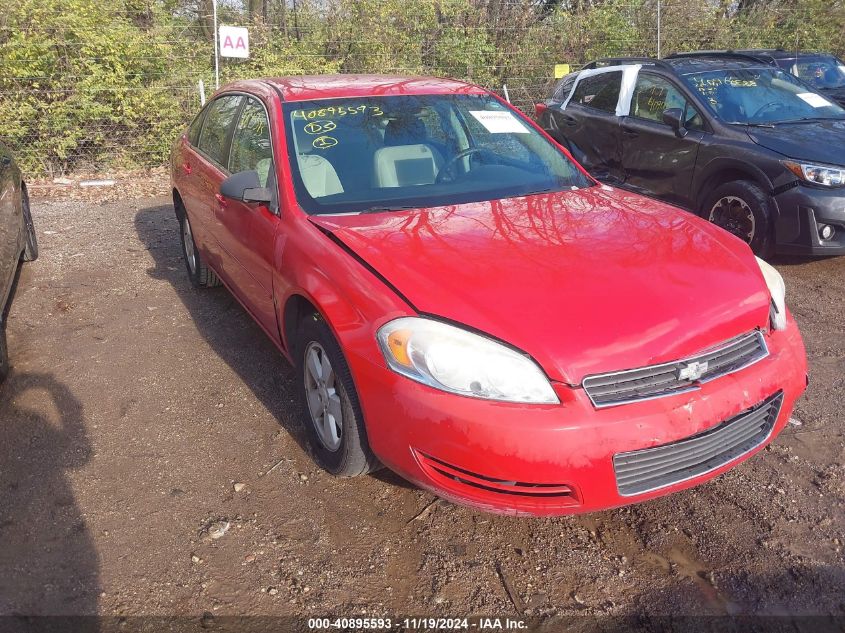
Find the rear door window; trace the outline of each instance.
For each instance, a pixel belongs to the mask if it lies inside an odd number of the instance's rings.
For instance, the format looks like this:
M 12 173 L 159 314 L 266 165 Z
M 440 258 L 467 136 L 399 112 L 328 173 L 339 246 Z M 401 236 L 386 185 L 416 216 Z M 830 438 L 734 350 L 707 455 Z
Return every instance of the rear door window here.
M 623 71 L 611 71 L 583 78 L 578 82 L 570 102 L 615 114 L 621 88 Z
M 237 95 L 219 97 L 209 105 L 202 129 L 197 147 L 213 161 L 222 166 L 227 165 L 229 136 L 237 113 L 243 98 Z

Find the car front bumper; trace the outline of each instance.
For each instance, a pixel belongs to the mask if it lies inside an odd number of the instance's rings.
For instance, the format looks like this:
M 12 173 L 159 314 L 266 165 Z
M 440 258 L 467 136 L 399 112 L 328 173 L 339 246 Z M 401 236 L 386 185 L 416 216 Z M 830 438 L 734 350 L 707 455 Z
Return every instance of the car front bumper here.
M 364 357 L 353 355 L 348 359 L 359 393 L 371 448 L 385 465 L 412 482 L 450 500 L 487 511 L 511 514 L 554 515 L 596 511 L 646 500 L 699 484 L 721 474 L 763 448 L 786 426 L 795 401 L 807 386 L 807 367 L 803 343 L 795 323 L 790 319 L 788 329 L 766 335 L 770 355 L 753 365 L 701 385 L 700 390 L 596 410 L 581 388 L 555 383 L 560 405 L 528 405 L 487 401 L 448 394 L 409 380 Z M 782 390 L 784 399 L 770 434 L 755 447 L 712 470 L 642 494 L 622 495 L 618 489 L 613 455 L 676 442 L 710 430 Z
M 817 187 L 798 185 L 780 193 L 774 197 L 778 205 L 779 212 L 775 227 L 776 249 L 778 253 L 789 254 L 823 256 L 845 255 L 845 188 L 824 189 Z M 822 240 L 819 234 L 821 224 L 831 225 L 834 229 L 834 236 L 828 240 Z

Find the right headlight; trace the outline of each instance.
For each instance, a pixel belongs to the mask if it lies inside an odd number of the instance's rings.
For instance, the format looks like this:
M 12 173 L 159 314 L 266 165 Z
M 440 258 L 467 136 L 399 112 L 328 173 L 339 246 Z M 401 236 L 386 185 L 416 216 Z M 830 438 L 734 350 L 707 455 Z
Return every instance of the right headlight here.
M 559 401 L 548 379 L 536 363 L 525 355 L 489 338 L 443 322 L 417 317 L 403 317 L 387 323 L 378 330 L 377 337 L 382 352 L 390 368 L 411 379 L 443 391 L 475 398 L 524 403 L 555 404 Z
M 785 284 L 781 275 L 776 269 L 760 258 L 756 258 L 758 264 L 766 282 L 771 296 L 770 317 L 772 327 L 776 330 L 786 330 Z
M 829 187 L 837 187 L 845 185 L 845 168 L 836 166 L 812 164 L 787 160 L 783 160 L 782 164 L 798 177 L 805 181 Z

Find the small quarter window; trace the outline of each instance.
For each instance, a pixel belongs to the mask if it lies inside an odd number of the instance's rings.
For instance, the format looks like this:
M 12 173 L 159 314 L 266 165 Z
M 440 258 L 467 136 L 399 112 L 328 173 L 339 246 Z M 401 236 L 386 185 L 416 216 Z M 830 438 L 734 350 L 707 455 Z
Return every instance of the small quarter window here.
M 583 78 L 578 82 L 570 102 L 615 114 L 621 88 L 622 76 L 622 71 L 612 71 Z

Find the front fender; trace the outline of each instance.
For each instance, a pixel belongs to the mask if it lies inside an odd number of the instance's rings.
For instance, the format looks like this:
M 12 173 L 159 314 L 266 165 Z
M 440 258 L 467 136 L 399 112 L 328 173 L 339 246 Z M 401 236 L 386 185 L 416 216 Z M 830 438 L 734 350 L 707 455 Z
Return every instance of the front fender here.
M 291 327 L 291 309 L 305 301 L 323 317 L 346 355 L 352 354 L 369 358 L 382 359 L 375 338 L 377 329 L 386 322 L 395 318 L 416 314 L 414 310 L 381 279 L 327 232 L 305 220 L 293 223 L 296 236 L 277 241 L 277 271 L 274 288 L 278 321 L 281 325 L 283 351 L 289 360 L 293 361 L 295 327 Z

